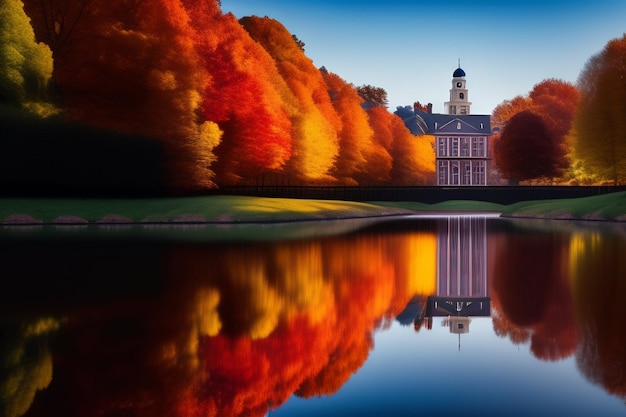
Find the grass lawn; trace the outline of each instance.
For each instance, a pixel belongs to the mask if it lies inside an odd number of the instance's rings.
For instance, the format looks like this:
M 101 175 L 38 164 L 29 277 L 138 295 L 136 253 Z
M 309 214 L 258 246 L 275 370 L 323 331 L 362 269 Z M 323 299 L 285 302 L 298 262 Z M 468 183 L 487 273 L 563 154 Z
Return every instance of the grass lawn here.
M 364 203 L 326 200 L 310 200 L 233 196 L 204 196 L 196 197 L 134 199 L 82 199 L 60 198 L 8 198 L 0 199 L 0 221 L 16 224 L 30 219 L 38 223 L 87 223 L 104 222 L 115 223 L 148 222 L 156 223 L 165 222 L 196 223 L 207 222 L 225 223 L 254 222 L 280 222 L 310 220 L 385 216 L 411 213 L 411 210 L 400 207 L 387 207 Z
M 609 220 L 610 221 L 626 221 L 626 192 L 618 192 L 601 195 L 581 198 L 548 200 L 521 202 L 504 206 L 501 212 L 503 216 L 520 217 L 535 217 L 561 219 Z
M 132 199 L 82 199 L 60 198 L 0 198 L 0 222 L 15 224 L 24 223 L 121 223 L 140 222 L 161 223 L 165 222 L 186 223 L 212 222 L 217 223 L 258 223 L 287 222 L 310 220 L 358 218 L 410 214 L 419 211 L 483 211 L 498 212 L 507 217 L 528 217 L 626 221 L 626 191 L 583 198 L 533 201 L 505 205 L 475 201 L 448 201 L 431 205 L 412 202 L 378 202 L 364 203 L 329 200 L 315 200 L 230 196 L 213 196 L 170 198 Z

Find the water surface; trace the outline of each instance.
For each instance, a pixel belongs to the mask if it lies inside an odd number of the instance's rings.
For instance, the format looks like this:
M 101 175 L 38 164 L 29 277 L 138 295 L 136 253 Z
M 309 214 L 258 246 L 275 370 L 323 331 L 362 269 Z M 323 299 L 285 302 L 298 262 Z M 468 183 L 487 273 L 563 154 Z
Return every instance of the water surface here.
M 445 414 L 526 416 L 531 415 L 611 416 L 626 415 L 626 325 L 626 230 L 623 225 L 556 221 L 510 220 L 479 216 L 428 217 L 261 227 L 243 232 L 234 226 L 223 230 L 226 239 L 215 239 L 215 226 L 173 227 L 126 226 L 121 228 L 75 227 L 4 228 L 0 232 L 1 415 L 14 416 L 343 416 L 404 416 Z

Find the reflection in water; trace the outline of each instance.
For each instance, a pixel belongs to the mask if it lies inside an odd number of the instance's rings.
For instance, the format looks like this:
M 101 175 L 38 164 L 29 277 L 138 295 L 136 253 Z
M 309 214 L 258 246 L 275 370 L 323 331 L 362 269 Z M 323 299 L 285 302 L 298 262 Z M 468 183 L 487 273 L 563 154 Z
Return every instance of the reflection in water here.
M 37 391 L 47 388 L 52 379 L 52 358 L 49 350 L 48 341 L 49 336 L 58 330 L 59 322 L 51 318 L 44 318 L 32 321 L 0 325 L 0 415 L 7 417 L 15 417 L 23 415 L 31 406 Z
M 415 297 L 399 316 L 399 321 L 405 323 L 409 315 L 413 316 L 414 327 L 417 332 L 424 324 L 428 330 L 432 329 L 433 317 L 447 317 L 443 324 L 449 327 L 451 333 L 459 334 L 460 344 L 460 334 L 469 332 L 470 316 L 490 316 L 490 299 L 488 293 L 487 268 L 487 237 L 486 228 L 487 218 L 483 216 L 449 216 L 439 220 L 437 224 L 437 278 L 436 293 L 426 293 L 425 301 Z
M 373 347 L 373 331 L 388 326 L 412 296 L 434 291 L 436 238 L 431 224 L 406 233 L 389 231 L 330 238 L 260 244 L 145 244 L 139 245 L 60 242 L 56 246 L 33 244 L 7 245 L 1 256 L 6 272 L 22 281 L 1 309 L 7 317 L 36 302 L 39 309 L 62 313 L 66 318 L 53 352 L 55 369 L 53 381 L 28 410 L 28 416 L 48 415 L 50 409 L 64 416 L 121 415 L 130 412 L 144 416 L 213 416 L 262 415 L 285 402 L 293 394 L 306 397 L 335 393 L 366 360 Z M 64 272 L 52 286 L 47 277 L 56 277 L 59 270 Z M 45 264 L 24 262 L 33 259 L 43 259 Z
M 0 321 L 3 325 L 1 386 L 2 415 L 46 416 L 50 414 L 71 416 L 264 416 L 294 395 L 304 398 L 335 394 L 363 365 L 374 348 L 374 332 L 386 330 L 395 320 L 420 328 L 435 316 L 443 316 L 452 333 L 469 332 L 470 317 L 491 315 L 495 334 L 516 344 L 530 343 L 530 351 L 539 359 L 553 361 L 574 355 L 583 374 L 612 394 L 626 398 L 626 362 L 624 318 L 626 289 L 626 238 L 569 226 L 561 228 L 529 227 L 532 223 L 459 216 L 444 219 L 389 221 L 344 236 L 274 242 L 229 243 L 84 241 L 0 242 L 0 262 L 3 278 L 0 294 Z
M 626 328 L 623 321 L 626 316 L 626 239 L 606 239 L 598 233 L 577 231 L 571 236 L 569 263 L 575 311 L 578 321 L 577 326 L 580 331 L 580 342 L 577 348 L 577 363 L 582 373 L 592 382 L 601 386 L 611 394 L 626 398 Z

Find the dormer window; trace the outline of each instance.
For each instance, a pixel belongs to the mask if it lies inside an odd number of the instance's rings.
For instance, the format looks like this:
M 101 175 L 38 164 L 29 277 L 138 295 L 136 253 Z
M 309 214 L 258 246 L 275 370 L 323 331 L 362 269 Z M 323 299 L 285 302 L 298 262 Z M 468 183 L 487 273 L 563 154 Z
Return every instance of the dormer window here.
M 460 130 L 461 128 L 461 122 L 457 122 L 457 130 Z

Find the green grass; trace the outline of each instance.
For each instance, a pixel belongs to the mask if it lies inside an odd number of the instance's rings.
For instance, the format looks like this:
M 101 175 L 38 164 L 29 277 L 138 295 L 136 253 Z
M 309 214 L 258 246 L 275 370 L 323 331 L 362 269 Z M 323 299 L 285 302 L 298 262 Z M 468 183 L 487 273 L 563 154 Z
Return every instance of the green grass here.
M 502 215 L 516 217 L 566 218 L 595 220 L 626 221 L 626 192 L 616 192 L 602 195 L 578 198 L 534 201 L 516 203 L 503 207 L 502 211 Z
M 0 199 L 0 221 L 12 215 L 27 215 L 43 223 L 52 223 L 61 216 L 75 216 L 88 222 L 98 222 L 107 217 L 115 216 L 118 220 L 123 218 L 133 222 L 215 222 L 220 223 L 243 222 L 270 222 L 346 218 L 406 214 L 408 210 L 396 207 L 383 207 L 365 203 L 338 201 L 248 197 L 238 196 L 204 196 L 198 197 L 135 199 L 82 199 L 60 198 L 8 198 Z
M 171 222 L 194 223 L 208 222 L 219 223 L 255 223 L 289 222 L 308 220 L 357 218 L 409 214 L 418 211 L 482 211 L 499 212 L 506 216 L 518 217 L 569 218 L 599 220 L 626 221 L 626 191 L 596 196 L 571 199 L 532 201 L 506 205 L 475 201 L 448 201 L 431 205 L 413 202 L 378 202 L 364 203 L 329 200 L 312 200 L 234 196 L 216 196 L 138 199 L 82 199 L 60 198 L 0 198 L 0 222 L 14 215 L 28 216 L 42 223 L 64 222 L 58 219 L 63 216 L 73 216 L 86 222 L 94 223 L 106 219 L 114 219 L 110 222 L 143 222 L 158 223 Z

